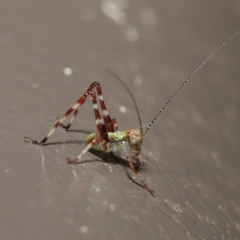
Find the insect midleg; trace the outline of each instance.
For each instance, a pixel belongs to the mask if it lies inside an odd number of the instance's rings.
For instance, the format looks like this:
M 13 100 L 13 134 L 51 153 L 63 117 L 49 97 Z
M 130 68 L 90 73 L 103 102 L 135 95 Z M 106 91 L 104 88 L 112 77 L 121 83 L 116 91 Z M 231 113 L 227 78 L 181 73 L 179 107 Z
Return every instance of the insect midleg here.
M 62 124 L 70 114 L 74 112 L 75 117 L 76 116 L 80 108 L 85 102 L 87 98 L 92 91 L 94 87 L 95 87 L 100 84 L 97 82 L 93 82 L 89 87 L 85 93 L 66 111 L 62 117 L 57 120 L 44 138 L 40 141 L 31 139 L 30 137 L 26 137 L 24 138 L 34 144 L 38 144 L 41 145 L 46 142 L 49 138 L 59 126 L 62 126 Z M 72 124 L 72 119 L 70 120 Z M 71 125 L 70 123 L 70 127 Z M 74 117 L 73 118 L 74 120 Z
M 87 145 L 82 151 L 79 155 L 78 157 L 73 160 L 72 160 L 68 158 L 67 161 L 68 164 L 76 164 L 80 161 L 83 154 L 84 154 L 92 147 L 96 144 L 100 142 L 100 141 L 99 137 L 94 138 L 88 145 L 87 143 Z
M 118 125 L 116 119 L 114 119 L 116 118 L 112 119 L 112 123 L 114 128 L 114 132 L 118 131 Z
M 134 174 L 138 180 L 139 181 L 140 181 L 142 185 L 148 192 L 154 196 L 154 191 L 150 189 L 147 185 L 143 180 L 143 177 L 139 174 L 134 165 L 129 156 L 126 156 L 128 163 L 129 166 Z

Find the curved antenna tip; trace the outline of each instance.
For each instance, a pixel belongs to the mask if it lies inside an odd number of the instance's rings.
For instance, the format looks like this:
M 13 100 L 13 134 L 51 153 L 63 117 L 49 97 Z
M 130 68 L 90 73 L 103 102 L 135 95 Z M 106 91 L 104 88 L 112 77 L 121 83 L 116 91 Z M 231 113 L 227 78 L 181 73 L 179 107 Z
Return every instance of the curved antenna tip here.
M 214 52 L 193 71 L 185 80 L 174 93 L 164 105 L 156 115 L 154 118 L 147 127 L 145 131 L 142 134 L 142 136 L 144 136 L 146 135 L 148 131 L 159 116 L 165 109 L 169 104 L 175 97 L 179 92 L 193 76 L 205 65 L 208 61 L 214 57 L 214 55 L 218 53 L 222 48 L 226 46 L 226 44 L 240 33 L 240 30 L 236 32 L 231 36 L 217 48 Z

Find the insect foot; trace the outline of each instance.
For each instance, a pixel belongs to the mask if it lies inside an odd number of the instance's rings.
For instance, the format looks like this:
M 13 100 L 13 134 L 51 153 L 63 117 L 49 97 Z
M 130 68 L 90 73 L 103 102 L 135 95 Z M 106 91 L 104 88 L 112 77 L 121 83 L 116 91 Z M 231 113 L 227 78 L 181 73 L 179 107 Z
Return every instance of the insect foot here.
M 63 125 L 65 124 L 59 122 L 59 126 L 67 131 L 70 127 L 71 125 L 69 122 L 67 125 Z M 56 118 L 58 122 L 60 119 L 59 117 Z
M 81 153 L 78 157 L 73 160 L 72 160 L 68 158 L 67 159 L 67 164 L 77 164 L 81 159 L 82 154 Z
M 67 131 L 70 127 L 72 125 L 69 124 L 65 125 L 61 123 L 60 126 L 61 127 Z
M 68 158 L 67 160 L 67 164 L 74 165 L 72 164 L 77 164 L 79 159 L 77 158 L 73 160 L 72 160 Z
M 29 142 L 36 145 L 43 145 L 43 142 L 42 141 L 34 140 L 28 136 L 25 136 L 24 138 L 26 142 Z
M 155 195 L 155 191 L 152 190 L 148 188 L 145 189 L 154 197 L 157 197 Z

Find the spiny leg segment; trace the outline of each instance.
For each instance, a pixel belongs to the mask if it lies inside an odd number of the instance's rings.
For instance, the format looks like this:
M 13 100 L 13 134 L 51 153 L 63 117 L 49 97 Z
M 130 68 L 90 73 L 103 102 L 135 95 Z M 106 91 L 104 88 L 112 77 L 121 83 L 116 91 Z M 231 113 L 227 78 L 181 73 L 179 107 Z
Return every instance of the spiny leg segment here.
M 43 145 L 49 138 L 59 126 L 63 126 L 65 129 L 69 129 L 73 121 L 78 113 L 80 108 L 85 102 L 88 96 L 92 94 L 94 87 L 95 89 L 96 87 L 99 98 L 101 107 L 103 112 L 104 122 L 105 125 L 108 132 L 114 132 L 114 127 L 111 119 L 106 108 L 102 95 L 102 93 L 100 83 L 96 82 L 93 82 L 88 89 L 71 107 L 65 112 L 63 116 L 56 121 L 53 126 L 47 134 L 41 141 L 37 140 L 33 140 L 33 139 L 29 137 L 25 137 L 25 140 L 29 141 L 34 144 L 41 145 Z M 68 124 L 65 127 L 63 124 L 67 117 L 69 117 L 73 112 L 73 115 Z

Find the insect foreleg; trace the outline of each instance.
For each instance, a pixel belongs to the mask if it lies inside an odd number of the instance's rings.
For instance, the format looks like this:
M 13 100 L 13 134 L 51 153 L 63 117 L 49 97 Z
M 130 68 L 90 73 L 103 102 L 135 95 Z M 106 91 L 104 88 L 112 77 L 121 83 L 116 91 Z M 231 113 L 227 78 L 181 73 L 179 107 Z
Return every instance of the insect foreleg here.
M 129 167 L 130 167 L 134 174 L 137 179 L 142 185 L 151 195 L 155 196 L 154 193 L 154 191 L 150 189 L 147 185 L 143 180 L 143 177 L 138 172 L 135 167 L 129 156 L 126 156 L 128 163 Z
M 140 161 L 139 156 L 135 155 L 134 156 L 136 160 L 136 162 L 139 167 L 144 166 L 145 166 L 145 162 L 144 161 Z
M 114 119 L 116 118 L 112 119 L 112 123 L 114 128 L 114 132 L 118 131 L 118 125 L 116 119 Z

